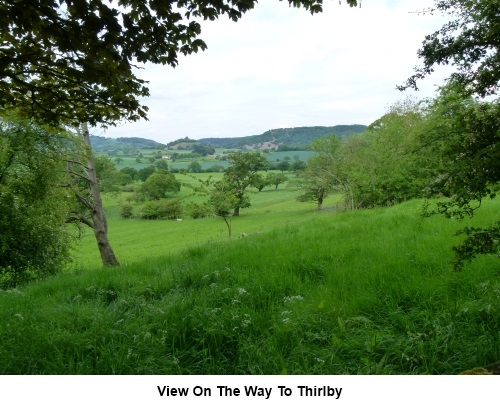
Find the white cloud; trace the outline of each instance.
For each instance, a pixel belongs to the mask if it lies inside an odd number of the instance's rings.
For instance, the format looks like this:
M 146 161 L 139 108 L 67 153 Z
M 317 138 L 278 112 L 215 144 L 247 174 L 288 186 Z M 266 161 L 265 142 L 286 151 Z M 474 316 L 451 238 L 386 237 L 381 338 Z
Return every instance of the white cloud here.
M 149 65 L 138 74 L 149 82 L 151 97 L 143 101 L 150 108 L 149 121 L 129 123 L 108 130 L 104 135 L 114 137 L 138 136 L 165 142 L 188 136 L 192 138 L 242 136 L 259 134 L 271 128 L 315 125 L 368 124 L 382 115 L 387 106 L 406 96 L 395 89 L 395 85 L 402 84 L 413 72 L 413 67 L 419 63 L 416 53 L 425 36 L 439 28 L 445 20 L 439 16 L 424 16 L 409 12 L 427 7 L 432 4 L 431 0 L 414 1 L 364 0 L 361 8 L 350 8 L 345 5 L 339 6 L 336 0 L 325 0 L 324 13 L 312 16 L 304 9 L 289 8 L 287 3 L 274 0 L 263 0 L 237 23 L 225 19 L 202 24 L 202 37 L 209 47 L 205 52 L 181 58 L 178 68 Z M 419 96 L 433 95 L 434 85 L 441 84 L 447 69 L 438 69 L 434 75 L 423 82 Z

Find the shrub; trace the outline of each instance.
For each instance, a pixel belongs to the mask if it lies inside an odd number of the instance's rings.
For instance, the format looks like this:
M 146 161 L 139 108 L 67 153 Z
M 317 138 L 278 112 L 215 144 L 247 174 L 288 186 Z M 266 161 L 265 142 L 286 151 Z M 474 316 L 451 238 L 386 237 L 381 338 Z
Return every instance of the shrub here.
M 162 199 L 160 200 L 146 201 L 139 209 L 138 214 L 138 218 L 151 220 L 160 219 L 176 219 L 181 215 L 182 211 L 182 206 L 180 200 L 172 200 Z
M 189 216 L 194 219 L 204 218 L 210 216 L 212 212 L 211 207 L 206 204 L 201 204 L 191 203 L 186 207 L 186 211 Z
M 128 203 L 124 203 L 119 207 L 119 211 L 121 218 L 125 219 L 129 219 L 133 217 L 133 207 L 132 205 Z
M 69 143 L 53 133 L 49 133 L 26 122 L 16 122 L 0 121 L 0 279 L 0 288 L 8 288 L 56 273 L 69 258 L 69 245 L 71 236 L 65 223 L 70 208 L 71 196 L 65 188 L 59 186 L 64 180 L 64 162 L 59 157 Z

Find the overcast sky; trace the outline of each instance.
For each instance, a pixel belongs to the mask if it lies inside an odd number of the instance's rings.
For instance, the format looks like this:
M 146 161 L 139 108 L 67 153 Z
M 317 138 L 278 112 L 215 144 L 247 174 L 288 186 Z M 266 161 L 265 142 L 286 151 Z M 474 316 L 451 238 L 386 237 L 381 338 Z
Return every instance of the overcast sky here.
M 419 98 L 435 95 L 436 86 L 442 84 L 447 71 L 439 68 L 435 74 L 421 83 L 419 92 L 400 92 L 394 88 L 413 73 L 413 67 L 420 64 L 416 53 L 426 35 L 438 30 L 445 21 L 442 16 L 426 16 L 413 13 L 433 4 L 433 0 L 362 0 L 362 8 L 351 8 L 337 0 L 325 0 L 324 12 L 313 16 L 303 9 L 289 8 L 287 1 L 262 0 L 236 24 L 224 17 L 217 21 L 202 23 L 202 37 L 209 47 L 206 51 L 180 58 L 178 67 L 147 65 L 137 76 L 149 81 L 151 96 L 141 102 L 149 107 L 149 120 L 132 123 L 126 122 L 105 131 L 96 129 L 93 134 L 109 137 L 142 137 L 165 143 L 187 136 L 193 139 L 209 137 L 237 137 L 260 134 L 270 129 L 306 126 L 330 126 L 342 124 L 369 124 L 384 114 L 388 106 L 410 94 Z

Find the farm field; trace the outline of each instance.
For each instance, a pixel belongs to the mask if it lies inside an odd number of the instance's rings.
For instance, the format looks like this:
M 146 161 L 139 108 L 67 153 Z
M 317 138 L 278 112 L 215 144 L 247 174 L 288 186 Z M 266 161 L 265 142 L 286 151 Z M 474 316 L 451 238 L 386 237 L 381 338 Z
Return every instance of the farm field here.
M 412 201 L 389 208 L 349 212 L 335 212 L 335 198 L 329 200 L 324 211 L 316 212 L 313 204 L 295 202 L 297 190 L 283 184 L 277 191 L 271 189 L 251 195 L 252 206 L 233 219 L 234 239 L 228 241 L 225 223 L 219 218 L 175 221 L 121 220 L 116 211 L 120 196 L 106 196 L 111 241 L 123 266 L 109 270 L 100 267 L 93 239 L 87 236 L 76 249 L 74 262 L 64 274 L 15 290 L 0 292 L 0 374 L 455 374 L 497 361 L 500 356 L 500 289 L 497 259 L 483 256 L 458 273 L 451 271 L 452 246 L 458 242 L 454 231 L 468 223 L 487 224 L 499 209 L 499 200 L 488 201 L 472 222 L 459 222 L 437 217 L 423 219 L 419 214 L 423 201 Z M 245 231 L 245 238 L 236 237 Z

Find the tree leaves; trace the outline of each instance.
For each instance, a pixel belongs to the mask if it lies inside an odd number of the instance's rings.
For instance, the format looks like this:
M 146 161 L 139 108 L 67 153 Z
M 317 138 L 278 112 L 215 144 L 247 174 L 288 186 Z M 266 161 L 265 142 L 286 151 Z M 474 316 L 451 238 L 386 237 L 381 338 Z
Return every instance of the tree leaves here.
M 454 65 L 458 71 L 452 74 L 451 79 L 460 84 L 470 92 L 482 96 L 496 94 L 499 88 L 500 78 L 500 34 L 500 20 L 498 12 L 499 5 L 497 0 L 466 1 L 462 0 L 436 0 L 435 8 L 424 11 L 428 13 L 443 12 L 455 18 L 446 24 L 439 30 L 425 37 L 422 48 L 418 51 L 419 58 L 423 59 L 423 66 L 415 68 L 415 74 L 408 79 L 404 85 L 398 86 L 401 91 L 408 88 L 418 89 L 417 82 L 432 73 L 435 65 Z
M 26 116 L 54 126 L 64 124 L 75 126 L 84 121 L 92 125 L 116 125 L 118 120 L 135 121 L 142 118 L 147 120 L 147 108 L 138 100 L 149 95 L 146 81 L 136 78 L 133 69 L 137 63 L 166 64 L 175 67 L 178 63 L 178 53 L 186 55 L 204 50 L 208 47 L 200 37 L 201 28 L 196 19 L 213 20 L 224 14 L 236 22 L 243 14 L 254 8 L 257 0 L 185 0 L 171 1 L 149 0 L 121 0 L 116 4 L 102 0 L 39 0 L 35 3 L 16 0 L 0 0 L 0 101 L 0 113 L 13 109 Z M 289 0 L 290 5 L 307 8 L 312 13 L 321 12 L 322 0 Z M 347 0 L 350 7 L 358 3 L 354 0 Z

